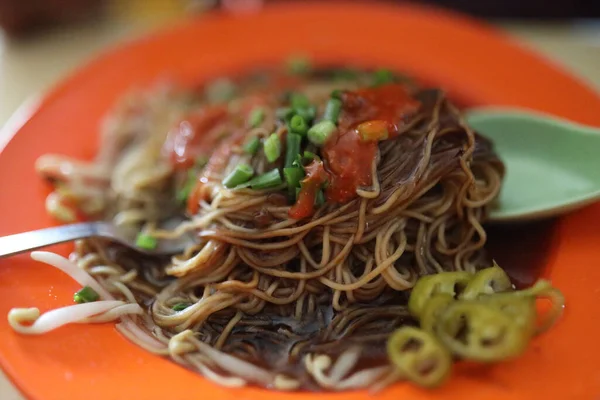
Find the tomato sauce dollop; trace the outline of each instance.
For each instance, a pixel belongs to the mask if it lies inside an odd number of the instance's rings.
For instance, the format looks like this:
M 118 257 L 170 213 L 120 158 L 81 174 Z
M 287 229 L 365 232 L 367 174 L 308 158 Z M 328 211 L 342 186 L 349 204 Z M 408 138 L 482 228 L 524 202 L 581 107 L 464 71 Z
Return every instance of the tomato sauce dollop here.
M 190 194 L 187 203 L 187 210 L 192 215 L 196 214 L 199 207 L 198 203 L 202 196 L 202 188 L 207 180 L 206 176 L 218 171 L 225 167 L 233 146 L 239 145 L 243 142 L 245 133 L 244 121 L 255 107 L 264 106 L 267 98 L 263 95 L 254 95 L 246 98 L 240 105 L 239 114 L 244 117 L 232 124 L 231 115 L 226 104 L 213 105 L 207 106 L 184 117 L 171 129 L 163 146 L 162 150 L 176 169 L 186 170 L 194 166 L 197 160 L 202 157 L 208 157 L 207 163 Z
M 388 85 L 343 92 L 342 97 L 343 108 L 338 121 L 338 133 L 328 141 L 322 149 L 322 154 L 325 161 L 325 167 L 330 177 L 329 185 L 325 192 L 327 201 L 334 203 L 344 203 L 356 197 L 356 191 L 359 187 L 372 185 L 372 166 L 377 153 L 378 141 L 362 137 L 357 128 L 361 124 L 372 120 L 374 125 L 387 125 L 387 138 L 391 139 L 397 136 L 404 124 L 407 117 L 414 114 L 420 108 L 420 103 L 410 95 L 405 86 L 398 84 L 388 84 Z
M 199 111 L 188 115 L 181 120 L 169 133 L 163 147 L 163 152 L 169 157 L 172 164 L 179 169 L 186 169 L 192 167 L 199 156 L 209 154 L 219 140 L 222 133 L 218 129 L 219 125 L 225 121 L 228 114 L 226 106 L 221 105 L 217 106 L 207 107 Z
M 224 130 L 225 123 L 229 128 L 233 127 L 231 123 L 233 117 L 229 111 L 227 104 L 206 105 L 199 110 L 190 113 L 183 118 L 171 129 L 163 146 L 163 152 L 177 169 L 187 169 L 193 166 L 200 156 L 209 157 L 222 140 L 231 136 L 233 132 Z M 268 99 L 265 94 L 255 94 L 246 97 L 240 105 L 237 114 L 243 117 L 238 121 L 236 127 L 241 129 L 245 120 L 254 108 L 268 105 Z

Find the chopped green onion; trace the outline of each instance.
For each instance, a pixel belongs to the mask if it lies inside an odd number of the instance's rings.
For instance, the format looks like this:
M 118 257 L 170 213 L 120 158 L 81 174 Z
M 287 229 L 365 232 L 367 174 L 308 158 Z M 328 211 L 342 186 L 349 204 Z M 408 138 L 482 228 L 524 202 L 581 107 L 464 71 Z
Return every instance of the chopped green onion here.
M 74 294 L 73 298 L 74 302 L 79 304 L 84 303 L 94 302 L 99 300 L 100 296 L 95 290 L 88 286 L 86 286 Z
M 204 167 L 207 163 L 208 161 L 208 157 L 204 156 L 199 156 L 195 161 L 195 166 L 199 168 L 200 168 Z
M 291 167 L 296 157 L 300 153 L 300 149 L 302 138 L 300 135 L 293 133 L 288 133 L 286 137 L 286 151 L 284 167 Z
M 294 133 L 299 134 L 303 136 L 307 133 L 308 129 L 308 125 L 306 121 L 302 116 L 298 115 L 294 115 L 290 121 L 289 126 L 290 131 Z
M 290 107 L 281 107 L 276 110 L 276 117 L 280 120 L 288 122 L 294 115 L 294 110 Z
M 254 137 L 249 140 L 248 140 L 244 146 L 244 151 L 249 154 L 253 155 L 257 152 L 260 145 L 260 140 L 258 137 Z
M 182 204 L 186 202 L 191 192 L 192 186 L 187 183 L 176 193 L 176 199 L 178 203 Z
M 343 93 L 343 91 L 339 89 L 336 89 L 331 92 L 330 97 L 334 99 L 339 99 L 340 101 Z
M 277 134 L 273 133 L 264 141 L 263 150 L 268 161 L 272 163 L 278 159 L 281 154 L 281 142 Z
M 195 168 L 191 168 L 193 169 L 188 170 L 188 175 L 186 180 L 183 186 L 176 194 L 176 198 L 179 203 L 185 203 L 189 195 L 196 184 L 197 180 L 197 172 Z
M 293 114 L 295 114 L 302 117 L 306 122 L 311 121 L 315 118 L 316 114 L 316 107 L 312 106 L 306 96 L 300 93 L 292 93 L 290 96 L 290 103 Z M 288 114 L 287 117 L 291 119 L 293 116 Z
M 297 167 L 302 167 L 303 165 L 303 158 L 301 154 L 297 154 L 295 157 L 293 163 L 292 161 L 292 166 Z
M 228 188 L 232 188 L 249 181 L 252 177 L 254 175 L 254 171 L 252 167 L 246 164 L 238 164 L 235 168 L 223 181 L 223 185 Z
M 310 103 L 308 99 L 304 94 L 298 93 L 292 93 L 290 96 L 290 104 L 293 109 L 297 109 L 306 108 L 310 107 Z
M 299 167 L 290 167 L 288 168 L 284 168 L 283 171 L 286 182 L 289 188 L 300 187 L 300 181 L 304 178 L 305 174 L 303 169 Z
M 136 245 L 142 249 L 151 250 L 155 249 L 157 246 L 157 239 L 152 236 L 149 235 L 144 233 L 139 233 L 136 239 Z
M 179 203 L 185 203 L 191 192 L 195 186 L 198 178 L 199 171 L 207 164 L 208 160 L 207 156 L 200 156 L 196 158 L 194 167 L 188 169 L 187 173 L 187 177 L 182 187 L 178 190 L 176 194 L 176 198 Z
M 270 171 L 257 177 L 255 181 L 250 185 L 254 189 L 262 189 L 277 186 L 282 184 L 281 176 L 278 169 L 274 169 Z
M 332 98 L 327 103 L 323 118 L 324 120 L 328 120 L 336 124 L 338 120 L 342 107 L 342 102 L 340 99 Z
M 299 154 L 297 154 L 293 162 L 292 161 L 292 166 L 297 167 L 303 167 L 305 163 L 305 161 L 310 162 L 314 160 L 321 161 L 320 157 L 316 154 L 312 152 L 308 151 L 305 151 L 303 155 Z
M 316 124 L 311 127 L 308 131 L 308 138 L 310 142 L 318 146 L 321 146 L 325 144 L 327 140 L 331 137 L 333 133 L 336 129 L 336 125 L 332 121 L 328 120 L 323 120 Z
M 250 187 L 254 189 L 264 189 L 280 185 L 282 184 L 281 176 L 278 169 L 276 168 L 268 172 L 253 178 L 253 179 L 236 187 L 238 189 Z
M 320 189 L 317 193 L 315 199 L 315 206 L 319 207 L 323 205 L 325 202 L 325 198 L 324 193 L 322 189 Z
M 179 312 L 184 310 L 190 306 L 190 304 L 186 303 L 178 303 L 172 307 L 172 310 L 175 311 Z
M 263 121 L 265 117 L 265 112 L 264 108 L 260 107 L 254 107 L 256 108 L 252 109 L 249 115 L 248 120 L 248 124 L 251 128 L 255 128 L 260 125 Z
M 305 119 L 306 122 L 314 120 L 316 114 L 316 107 L 312 106 L 308 106 L 310 107 L 294 109 L 295 113 Z
M 393 72 L 389 70 L 385 69 L 380 69 L 376 71 L 375 70 L 373 77 L 373 85 L 377 86 L 389 83 L 395 81 L 395 76 Z
M 289 73 L 298 75 L 308 73 L 311 69 L 311 63 L 309 58 L 305 56 L 297 55 L 299 56 L 290 57 L 287 62 L 287 70 Z
M 206 87 L 205 92 L 207 98 L 209 102 L 214 103 L 225 102 L 231 100 L 235 95 L 237 91 L 237 87 L 232 81 L 228 79 L 222 78 L 215 81 Z
M 310 161 L 315 160 L 319 161 L 321 160 L 319 156 L 318 155 L 314 153 L 309 151 L 305 151 L 303 155 L 303 158 Z

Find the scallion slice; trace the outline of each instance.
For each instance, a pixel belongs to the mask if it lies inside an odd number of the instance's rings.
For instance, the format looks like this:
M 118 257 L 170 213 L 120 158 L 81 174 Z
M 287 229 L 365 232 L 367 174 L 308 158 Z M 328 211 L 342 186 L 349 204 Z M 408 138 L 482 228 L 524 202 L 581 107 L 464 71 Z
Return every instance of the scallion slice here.
M 294 110 L 290 107 L 281 107 L 277 109 L 275 113 L 277 118 L 280 120 L 288 122 L 293 116 L 294 114 Z
M 312 152 L 308 151 L 304 151 L 303 158 L 304 159 L 309 161 L 318 160 L 316 161 L 321 161 L 320 157 L 316 154 Z
M 263 121 L 265 117 L 265 111 L 263 107 L 254 107 L 256 108 L 252 109 L 248 117 L 248 124 L 251 128 L 255 128 L 259 126 Z
M 298 167 L 291 167 L 287 168 L 284 168 L 283 171 L 287 186 L 290 188 L 300 187 L 300 183 L 302 179 L 303 179 L 305 175 L 303 169 Z
M 244 146 L 244 151 L 249 154 L 253 155 L 257 152 L 260 145 L 260 140 L 258 137 L 254 137 L 249 140 L 248 140 Z
M 178 303 L 172 307 L 172 310 L 175 311 L 179 312 L 184 310 L 190 306 L 190 304 L 186 303 Z
M 224 102 L 231 100 L 236 95 L 237 89 L 236 85 L 230 80 L 225 78 L 221 78 L 214 81 L 206 87 L 205 92 L 207 98 L 209 102 L 213 103 L 217 103 Z
M 196 184 L 197 180 L 197 172 L 195 168 L 191 168 L 187 173 L 187 177 L 185 182 L 182 188 L 178 190 L 176 194 L 176 198 L 179 203 L 185 203 L 189 195 Z
M 340 101 L 343 93 L 343 91 L 339 89 L 336 89 L 331 92 L 330 97 L 334 99 L 339 99 Z
M 306 121 L 302 116 L 298 115 L 294 115 L 291 119 L 289 125 L 289 130 L 294 133 L 304 136 L 307 133 L 308 129 L 308 125 Z
M 235 168 L 223 181 L 223 185 L 228 188 L 233 188 L 250 180 L 254 174 L 254 171 L 252 167 L 246 164 L 238 164 Z
M 295 92 L 290 95 L 290 104 L 293 109 L 298 109 L 310 107 L 310 103 L 307 97 L 304 95 L 300 93 Z
M 336 126 L 332 121 L 328 120 L 323 120 L 316 124 L 311 127 L 308 131 L 308 137 L 309 141 L 317 146 L 321 146 L 325 144 L 335 131 L 336 130 Z
M 389 70 L 385 69 L 380 69 L 376 71 L 375 71 L 373 75 L 373 85 L 377 86 L 389 83 L 391 83 L 395 81 L 395 76 L 393 72 Z
M 151 250 L 155 249 L 157 246 L 157 240 L 156 238 L 145 233 L 139 233 L 136 239 L 136 245 L 142 249 Z
M 254 178 L 248 182 L 248 186 L 252 187 L 254 189 L 264 189 L 277 186 L 282 184 L 282 181 L 280 173 L 278 169 L 274 169 L 270 171 L 258 176 Z
M 342 100 L 335 98 L 331 98 L 327 103 L 323 118 L 324 120 L 328 120 L 336 124 L 337 123 L 342 106 Z
M 302 138 L 300 135 L 289 132 L 286 137 L 286 151 L 284 167 L 292 167 L 292 165 L 297 156 L 300 152 Z
M 263 150 L 267 159 L 271 163 L 275 161 L 280 157 L 281 153 L 281 142 L 277 134 L 273 133 L 264 141 Z
M 315 200 L 315 206 L 318 207 L 322 206 L 325 202 L 325 198 L 324 193 L 322 189 L 319 189 L 316 195 Z
M 305 119 L 304 120 L 308 122 L 314 120 L 314 119 L 316 115 L 316 107 L 312 106 L 309 106 L 309 107 L 294 109 L 295 114 L 296 114 L 300 116 Z
M 290 58 L 289 58 L 286 64 L 287 70 L 290 74 L 300 75 L 305 74 L 311 70 L 311 63 L 309 58 L 305 56 L 295 56 Z
M 100 296 L 95 290 L 88 286 L 86 286 L 74 294 L 73 298 L 74 302 L 79 304 L 93 302 L 99 300 Z

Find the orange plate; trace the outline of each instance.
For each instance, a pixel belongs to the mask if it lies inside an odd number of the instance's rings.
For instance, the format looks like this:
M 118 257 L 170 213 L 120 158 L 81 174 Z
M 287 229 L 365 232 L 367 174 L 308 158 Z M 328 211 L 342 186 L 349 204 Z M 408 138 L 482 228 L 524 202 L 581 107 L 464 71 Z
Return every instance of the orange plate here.
M 575 79 L 486 26 L 462 17 L 427 8 L 363 3 L 346 5 L 313 3 L 272 6 L 260 15 L 243 17 L 212 16 L 188 22 L 161 33 L 124 45 L 96 59 L 53 90 L 22 126 L 0 156 L 0 235 L 52 225 L 44 210 L 44 198 L 48 188 L 34 173 L 34 160 L 43 153 L 64 153 L 77 157 L 90 157 L 96 152 L 98 123 L 115 100 L 130 88 L 149 85 L 160 77 L 188 83 L 219 74 L 284 59 L 290 52 L 311 54 L 320 61 L 390 66 L 447 89 L 464 104 L 496 104 L 528 107 L 600 126 L 600 98 Z M 389 399 L 599 399 L 600 395 L 600 275 L 598 244 L 600 240 L 600 206 L 594 206 L 565 218 L 560 224 L 546 272 L 565 295 L 569 305 L 562 321 L 548 333 L 537 339 L 523 358 L 490 368 L 458 366 L 450 383 L 438 391 L 425 391 L 406 384 L 398 384 L 375 397 Z M 4 317 L 0 319 L 0 362 L 15 384 L 31 399 L 175 400 L 182 399 L 367 399 L 373 396 L 361 391 L 341 394 L 279 393 L 256 388 L 224 389 L 162 358 L 153 356 L 122 338 L 111 323 L 97 326 L 70 326 L 40 337 L 22 336 L 11 331 Z M 38 306 L 42 311 L 70 304 L 77 284 L 56 270 L 30 261 L 26 255 L 0 260 L 0 315 L 6 315 L 12 306 Z M 65 254 L 68 247 L 57 249 Z

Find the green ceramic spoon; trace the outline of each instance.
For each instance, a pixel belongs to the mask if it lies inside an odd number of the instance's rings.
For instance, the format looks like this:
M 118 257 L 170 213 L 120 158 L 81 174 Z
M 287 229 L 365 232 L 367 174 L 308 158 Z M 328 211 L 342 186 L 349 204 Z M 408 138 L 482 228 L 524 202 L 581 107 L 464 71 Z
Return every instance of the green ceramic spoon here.
M 491 221 L 523 221 L 556 216 L 584 206 L 600 199 L 600 129 L 582 125 L 546 115 L 516 110 L 493 108 L 480 108 L 467 111 L 466 116 L 468 122 L 476 131 L 494 141 L 498 153 L 505 163 L 507 170 L 504 184 L 498 201 L 490 216 Z

